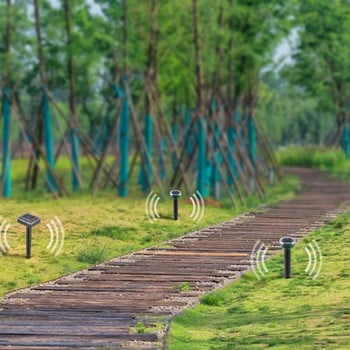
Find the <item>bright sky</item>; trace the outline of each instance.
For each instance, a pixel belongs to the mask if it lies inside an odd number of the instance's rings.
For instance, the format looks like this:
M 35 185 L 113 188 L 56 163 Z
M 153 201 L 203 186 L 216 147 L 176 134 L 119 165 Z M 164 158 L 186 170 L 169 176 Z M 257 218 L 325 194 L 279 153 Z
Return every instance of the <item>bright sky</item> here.
M 98 13 L 100 12 L 100 8 L 99 7 L 94 1 L 95 0 L 86 0 L 89 5 L 90 5 L 93 12 L 97 12 Z M 58 7 L 60 6 L 60 0 L 50 0 L 53 5 L 53 6 Z

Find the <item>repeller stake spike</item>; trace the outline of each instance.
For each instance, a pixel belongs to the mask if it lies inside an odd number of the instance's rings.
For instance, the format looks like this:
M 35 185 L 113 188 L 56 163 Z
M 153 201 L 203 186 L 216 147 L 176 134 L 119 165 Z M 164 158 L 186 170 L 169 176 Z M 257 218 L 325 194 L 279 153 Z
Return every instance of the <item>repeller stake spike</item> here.
M 178 199 L 182 194 L 180 190 L 171 190 L 170 193 L 170 195 L 173 199 L 173 216 L 174 220 L 177 220 L 178 218 Z
M 27 213 L 17 218 L 17 222 L 25 226 L 26 226 L 26 258 L 30 259 L 31 255 L 31 243 L 32 227 L 40 223 L 40 218 L 28 213 Z
M 284 278 L 289 279 L 291 275 L 291 250 L 294 246 L 296 243 L 295 239 L 291 237 L 282 237 L 279 241 L 280 245 L 284 250 Z

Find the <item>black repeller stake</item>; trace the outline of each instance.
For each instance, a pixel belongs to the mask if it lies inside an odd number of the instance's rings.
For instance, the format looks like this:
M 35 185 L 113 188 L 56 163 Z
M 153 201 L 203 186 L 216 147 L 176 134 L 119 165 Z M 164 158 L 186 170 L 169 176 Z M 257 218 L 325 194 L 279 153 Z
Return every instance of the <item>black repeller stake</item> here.
M 40 218 L 28 213 L 27 213 L 17 218 L 17 222 L 25 226 L 26 226 L 26 258 L 30 259 L 31 255 L 31 243 L 32 227 L 40 223 Z
M 293 248 L 296 243 L 295 239 L 291 237 L 282 237 L 279 242 L 281 247 L 284 249 L 284 276 L 286 279 L 290 278 L 291 272 L 291 248 Z
M 171 190 L 170 193 L 170 195 L 173 199 L 173 216 L 174 220 L 177 220 L 178 218 L 178 199 L 182 194 L 180 190 Z

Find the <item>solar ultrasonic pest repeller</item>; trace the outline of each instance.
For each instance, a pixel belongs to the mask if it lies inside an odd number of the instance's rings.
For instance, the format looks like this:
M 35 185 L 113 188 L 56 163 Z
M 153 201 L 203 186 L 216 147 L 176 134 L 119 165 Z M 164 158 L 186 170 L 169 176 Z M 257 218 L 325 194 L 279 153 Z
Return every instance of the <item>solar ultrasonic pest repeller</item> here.
M 284 276 L 286 279 L 290 278 L 291 272 L 291 249 L 295 246 L 296 242 L 295 238 L 289 237 L 282 237 L 279 242 L 281 247 L 284 249 Z
M 17 222 L 25 226 L 26 226 L 26 258 L 30 258 L 31 256 L 31 243 L 32 227 L 33 227 L 40 223 L 40 218 L 28 213 L 26 213 L 17 218 Z
M 169 194 L 173 199 L 173 216 L 174 220 L 177 220 L 178 218 L 178 199 L 182 194 L 180 190 L 171 190 Z

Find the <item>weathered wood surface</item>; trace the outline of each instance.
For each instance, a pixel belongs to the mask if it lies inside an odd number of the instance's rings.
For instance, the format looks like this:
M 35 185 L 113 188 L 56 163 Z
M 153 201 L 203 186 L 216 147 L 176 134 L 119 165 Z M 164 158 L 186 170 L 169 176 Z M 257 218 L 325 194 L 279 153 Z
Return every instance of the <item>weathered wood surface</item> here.
M 173 315 L 196 303 L 201 295 L 233 281 L 250 268 L 250 255 L 255 243 L 258 239 L 270 248 L 269 252 L 279 249 L 278 241 L 280 237 L 289 235 L 298 239 L 310 231 L 325 224 L 346 208 L 350 197 L 350 186 L 346 183 L 337 181 L 317 170 L 294 170 L 303 180 L 303 190 L 295 199 L 281 203 L 272 208 L 256 213 L 251 213 L 218 225 L 201 230 L 167 243 L 167 248 L 152 248 L 127 256 L 121 257 L 63 278 L 31 288 L 11 293 L 0 304 L 0 349 L 97 349 L 160 349 L 170 320 Z M 136 328 L 138 321 L 151 329 L 157 323 L 158 328 L 146 334 L 137 333 Z

